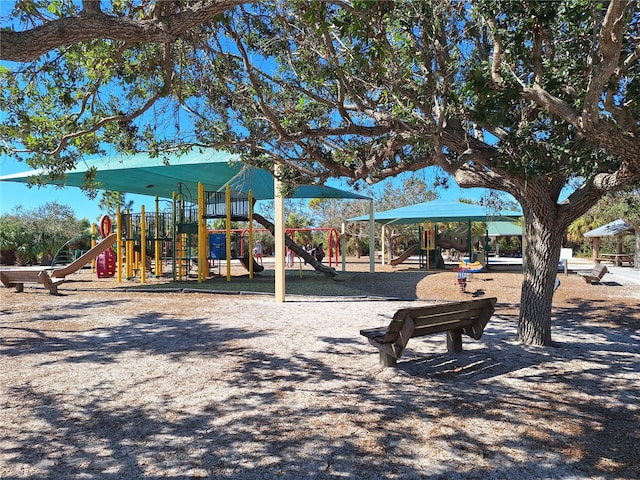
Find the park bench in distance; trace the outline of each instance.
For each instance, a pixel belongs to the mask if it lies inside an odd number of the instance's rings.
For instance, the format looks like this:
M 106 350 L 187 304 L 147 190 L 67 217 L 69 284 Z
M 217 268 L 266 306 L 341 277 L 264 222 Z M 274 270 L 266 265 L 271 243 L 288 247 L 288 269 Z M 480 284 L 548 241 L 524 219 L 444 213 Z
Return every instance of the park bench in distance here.
M 584 279 L 587 284 L 591 284 L 594 282 L 599 282 L 602 278 L 608 271 L 605 265 L 600 264 L 596 264 L 596 265 L 590 272 L 586 273 L 578 273 Z
M 494 307 L 497 299 L 493 297 L 483 299 L 419 307 L 404 308 L 397 311 L 388 327 L 383 327 L 361 330 L 360 334 L 368 338 L 369 342 L 380 350 L 380 365 L 385 366 L 395 366 L 398 360 L 402 355 L 410 338 L 422 336 L 440 332 L 446 332 L 447 351 L 452 352 L 462 352 L 462 332 L 474 339 L 480 339 L 487 323 L 494 312 Z
M 65 278 L 52 278 L 46 270 L 20 269 L 11 269 L 7 270 L 0 270 L 0 281 L 7 287 L 15 287 L 16 292 L 22 292 L 24 287 L 24 283 L 41 283 L 49 290 L 50 294 L 56 295 L 58 292 L 58 285 L 64 282 Z

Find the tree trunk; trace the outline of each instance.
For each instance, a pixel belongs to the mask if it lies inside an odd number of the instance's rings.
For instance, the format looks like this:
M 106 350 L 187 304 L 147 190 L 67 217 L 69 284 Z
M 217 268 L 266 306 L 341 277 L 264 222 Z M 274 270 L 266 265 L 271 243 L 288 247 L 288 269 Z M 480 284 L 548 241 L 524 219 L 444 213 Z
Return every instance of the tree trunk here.
M 640 224 L 638 225 L 634 225 L 635 231 L 635 244 L 634 265 L 634 269 L 636 270 L 640 270 Z
M 518 340 L 524 344 L 529 345 L 548 346 L 552 344 L 551 333 L 551 314 L 554 285 L 557 274 L 563 230 L 556 225 L 554 215 L 539 215 L 534 211 L 525 212 L 525 219 L 523 261 L 523 280 L 521 294 L 521 302 L 518 327 Z
M 386 229 L 386 234 L 383 240 L 385 243 L 385 253 L 387 257 L 382 259 L 383 263 L 390 264 L 394 256 L 394 252 L 393 239 L 394 239 L 393 232 L 389 231 L 389 229 Z M 371 253 L 375 255 L 375 251 Z

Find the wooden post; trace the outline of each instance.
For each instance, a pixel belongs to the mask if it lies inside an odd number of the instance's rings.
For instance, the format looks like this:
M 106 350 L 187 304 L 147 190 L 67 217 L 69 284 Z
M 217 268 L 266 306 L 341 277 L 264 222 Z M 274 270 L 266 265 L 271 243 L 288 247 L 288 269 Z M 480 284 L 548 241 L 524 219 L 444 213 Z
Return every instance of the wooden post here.
M 275 210 L 274 215 L 275 224 L 274 228 L 275 252 L 275 298 L 276 302 L 285 302 L 285 241 L 284 237 L 285 233 L 284 204 L 284 198 L 282 195 L 283 186 L 278 177 L 280 170 L 280 166 L 276 166 L 276 175 L 274 178 L 274 206 Z
M 392 367 L 396 366 L 397 362 L 396 358 L 381 350 L 380 349 L 379 355 L 380 365 L 386 367 Z
M 601 241 L 600 237 L 593 237 L 592 242 L 592 256 L 594 260 L 599 257 L 599 249 Z
M 448 330 L 446 333 L 447 351 L 453 353 L 457 353 L 463 351 L 462 344 L 462 330 Z
M 369 245 L 370 268 L 370 273 L 375 273 L 375 229 L 374 206 L 373 199 L 370 199 L 369 204 L 369 240 L 370 246 Z M 384 245 L 384 236 L 382 242 Z M 384 254 L 383 256 L 383 264 L 384 262 Z
M 90 246 L 91 248 L 95 247 L 96 243 L 97 231 L 97 227 L 95 223 L 91 223 L 91 241 Z M 91 260 L 91 272 L 95 274 L 96 268 L 96 259 Z
M 342 272 L 346 272 L 346 251 L 347 247 L 346 242 L 346 226 L 344 222 L 342 222 L 341 227 L 341 235 L 340 239 L 341 245 L 341 254 L 342 268 Z

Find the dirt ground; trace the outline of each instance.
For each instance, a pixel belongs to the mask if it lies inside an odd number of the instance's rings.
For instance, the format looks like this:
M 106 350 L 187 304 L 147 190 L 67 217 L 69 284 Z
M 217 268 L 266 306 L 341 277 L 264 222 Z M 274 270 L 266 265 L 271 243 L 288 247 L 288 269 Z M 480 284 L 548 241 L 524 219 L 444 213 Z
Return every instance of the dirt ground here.
M 517 267 L 474 274 L 464 293 L 458 288 L 455 271 L 428 273 L 408 266 L 371 274 L 360 264 L 333 281 L 311 272 L 288 271 L 286 303 L 275 303 L 267 288 L 272 279 L 269 267 L 255 282 L 239 276 L 229 283 L 220 277 L 205 283 L 172 284 L 152 279 L 145 287 L 134 281 L 97 280 L 90 272 L 76 274 L 60 287 L 60 296 L 51 296 L 37 286 L 27 286 L 21 295 L 0 286 L 0 478 L 229 479 L 347 478 L 351 479 L 484 478 L 640 479 L 640 285 L 610 274 L 600 284 L 588 285 L 576 274 L 560 275 L 561 284 L 554 296 L 553 319 L 554 348 L 525 347 L 515 342 L 521 278 Z M 479 342 L 464 337 L 464 353 L 448 354 L 441 334 L 413 340 L 396 368 L 380 368 L 376 351 L 359 333 L 359 329 L 387 325 L 394 312 L 401 307 L 488 296 L 498 297 L 497 309 Z M 251 285 L 265 294 L 249 295 Z

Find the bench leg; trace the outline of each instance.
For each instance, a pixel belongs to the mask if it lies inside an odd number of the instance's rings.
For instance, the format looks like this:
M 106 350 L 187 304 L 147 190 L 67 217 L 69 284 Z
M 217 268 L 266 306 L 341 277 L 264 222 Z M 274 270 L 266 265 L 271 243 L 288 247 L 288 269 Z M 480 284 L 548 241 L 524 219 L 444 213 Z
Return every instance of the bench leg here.
M 394 357 L 385 352 L 381 351 L 380 350 L 379 355 L 380 365 L 384 367 L 391 367 L 396 366 L 398 360 Z
M 15 290 L 18 294 L 19 293 L 23 292 L 24 284 L 22 283 L 16 283 L 15 285 L 14 283 Z
M 446 332 L 447 352 L 457 353 L 463 351 L 462 344 L 462 330 L 450 330 Z

